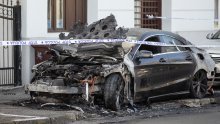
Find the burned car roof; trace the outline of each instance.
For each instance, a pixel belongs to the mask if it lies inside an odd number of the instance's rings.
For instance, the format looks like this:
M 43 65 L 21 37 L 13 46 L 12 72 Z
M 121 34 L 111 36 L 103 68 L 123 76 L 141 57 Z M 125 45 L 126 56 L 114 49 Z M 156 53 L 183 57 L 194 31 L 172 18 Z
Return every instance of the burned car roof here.
M 180 41 L 184 42 L 185 45 L 191 45 L 192 43 L 188 41 L 179 35 L 171 32 L 161 30 L 157 29 L 140 28 L 139 28 L 129 28 L 129 29 L 127 33 L 127 37 L 136 37 L 136 40 L 143 40 L 147 37 L 151 36 L 152 35 L 166 35 L 179 39 L 177 40 L 182 40 Z

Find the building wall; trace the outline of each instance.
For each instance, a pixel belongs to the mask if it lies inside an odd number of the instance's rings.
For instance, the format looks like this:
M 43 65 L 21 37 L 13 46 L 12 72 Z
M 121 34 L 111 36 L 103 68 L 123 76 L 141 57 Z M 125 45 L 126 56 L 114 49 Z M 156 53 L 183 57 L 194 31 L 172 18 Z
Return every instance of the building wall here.
M 127 28 L 131 28 L 134 27 L 134 0 L 98 0 L 98 19 L 104 18 L 105 17 L 111 14 L 114 14 L 118 23 L 118 26 L 123 26 Z
M 214 28 L 219 29 L 220 29 L 220 0 L 218 0 L 218 26 Z
M 22 8 L 22 38 L 25 39 L 57 39 L 59 33 L 48 33 L 47 28 L 47 0 L 21 0 Z M 88 24 L 89 24 L 97 20 L 105 17 L 111 14 L 115 14 L 119 26 L 124 26 L 129 28 L 134 26 L 134 0 L 88 0 L 88 7 L 87 11 Z M 162 0 L 162 16 L 174 18 L 187 18 L 214 19 L 214 0 Z M 207 20 L 180 20 L 175 19 L 171 20 L 162 20 L 162 29 L 170 31 L 193 31 L 210 30 L 214 30 L 214 22 Z M 220 1 L 219 4 L 220 7 Z M 219 14 L 220 16 L 220 11 Z
M 48 33 L 47 28 L 47 0 L 22 0 L 22 35 L 22 39 L 41 39 L 47 37 L 47 38 L 52 37 L 56 38 L 58 36 L 57 33 Z
M 57 39 L 59 34 L 60 33 L 48 33 L 47 28 L 47 0 L 21 0 L 22 8 L 22 39 Z M 119 0 L 121 1 L 115 0 L 88 0 L 87 13 L 88 24 L 89 24 L 100 19 L 105 17 L 111 14 L 115 14 L 119 26 L 132 27 L 134 27 L 134 0 Z
M 87 20 L 88 24 L 90 24 L 94 22 L 95 21 L 97 21 L 98 17 L 98 1 L 100 0 L 87 0 L 87 8 L 88 6 L 87 11 L 88 9 L 87 14 Z
M 187 18 L 204 19 L 214 19 L 214 0 L 172 0 L 172 18 Z M 175 19 L 173 19 L 172 22 L 171 30 L 174 31 L 198 31 L 213 30 L 214 28 L 214 24 L 213 20 L 185 20 L 179 19 L 181 20 Z
M 162 0 L 162 16 L 165 17 L 172 17 L 172 14 L 171 16 L 172 12 L 172 0 Z M 171 31 L 171 28 L 172 20 L 168 20 L 164 19 L 162 21 L 162 30 L 169 31 Z

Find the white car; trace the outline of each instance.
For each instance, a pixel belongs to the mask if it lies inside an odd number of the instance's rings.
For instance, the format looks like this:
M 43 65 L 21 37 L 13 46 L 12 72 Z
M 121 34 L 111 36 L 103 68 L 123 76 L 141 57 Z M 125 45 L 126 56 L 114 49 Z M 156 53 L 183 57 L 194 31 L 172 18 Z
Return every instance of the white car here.
M 215 76 L 215 80 L 214 84 L 220 84 L 220 48 L 216 47 L 217 48 L 208 48 L 206 49 L 207 51 L 211 56 L 215 62 L 216 63 L 216 67 L 215 72 L 216 72 Z M 210 33 L 205 37 L 210 40 L 209 44 L 212 45 L 220 45 L 220 30 L 215 33 Z

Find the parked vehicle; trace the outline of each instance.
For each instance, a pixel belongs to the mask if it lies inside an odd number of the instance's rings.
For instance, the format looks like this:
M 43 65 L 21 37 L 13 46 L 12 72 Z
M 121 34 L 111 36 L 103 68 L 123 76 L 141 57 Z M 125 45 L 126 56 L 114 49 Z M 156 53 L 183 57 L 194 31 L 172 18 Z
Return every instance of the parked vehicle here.
M 207 39 L 220 39 L 220 30 L 215 33 L 210 33 L 207 35 Z
M 33 67 L 32 71 L 36 73 L 28 88 L 33 99 L 42 98 L 52 98 L 61 99 L 64 101 L 75 100 L 75 96 L 88 96 L 86 98 L 101 96 L 104 100 L 106 108 L 109 108 L 113 110 L 119 110 L 124 103 L 131 103 L 145 100 L 153 96 L 162 95 L 186 91 L 190 92 L 191 96 L 195 98 L 202 98 L 206 95 L 208 78 L 212 78 L 215 66 L 214 62 L 206 51 L 196 48 L 188 48 L 172 46 L 167 47 L 144 45 L 146 44 L 133 44 L 130 50 L 125 50 L 126 43 L 123 43 L 124 49 L 121 43 L 98 43 L 94 44 L 72 44 L 68 46 L 54 46 L 51 51 L 52 58 L 44 62 L 38 64 Z M 130 29 L 128 33 L 128 38 L 132 37 L 143 41 L 158 42 L 176 45 L 190 45 L 192 44 L 180 36 L 169 32 L 137 29 Z M 129 51 L 126 54 L 125 51 Z
M 215 62 L 216 63 L 215 74 L 216 72 L 214 79 L 214 85 L 219 85 L 220 83 L 220 48 L 210 48 L 208 49 L 207 50 L 207 51 L 211 56 Z M 216 31 L 218 32 L 213 33 L 209 33 L 206 38 L 210 40 L 208 43 L 210 45 L 220 45 L 220 30 Z

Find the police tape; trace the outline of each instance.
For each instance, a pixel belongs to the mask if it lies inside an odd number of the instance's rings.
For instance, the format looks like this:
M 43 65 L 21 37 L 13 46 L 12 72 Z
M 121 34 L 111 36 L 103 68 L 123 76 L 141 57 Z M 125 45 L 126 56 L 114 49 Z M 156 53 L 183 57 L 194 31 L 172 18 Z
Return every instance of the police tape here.
M 17 45 L 21 46 L 26 45 L 47 45 L 64 44 L 74 44 L 91 43 L 108 43 L 125 42 L 140 44 L 143 44 L 159 46 L 164 46 L 168 45 L 168 44 L 157 42 L 141 41 L 125 39 L 74 39 L 72 40 L 36 40 L 20 41 L 0 41 L 0 46 L 13 46 Z
M 220 22 L 220 19 L 216 19 L 204 18 L 188 18 L 174 17 L 168 17 L 158 16 L 150 15 L 146 15 L 146 18 L 151 19 L 156 19 L 171 20 L 186 20 L 191 21 L 192 20 L 203 21 L 207 21 Z
M 170 47 L 174 46 L 181 47 L 191 47 L 208 48 L 215 48 L 220 47 L 220 45 L 179 45 L 169 44 L 158 42 L 146 41 L 142 41 L 126 39 L 75 39 L 71 40 L 36 40 L 18 41 L 0 41 L 0 46 L 19 46 L 36 45 L 60 45 L 64 44 L 68 45 L 73 44 L 93 43 L 109 43 L 124 42 L 136 44 L 144 44 L 154 46 L 161 46 Z

